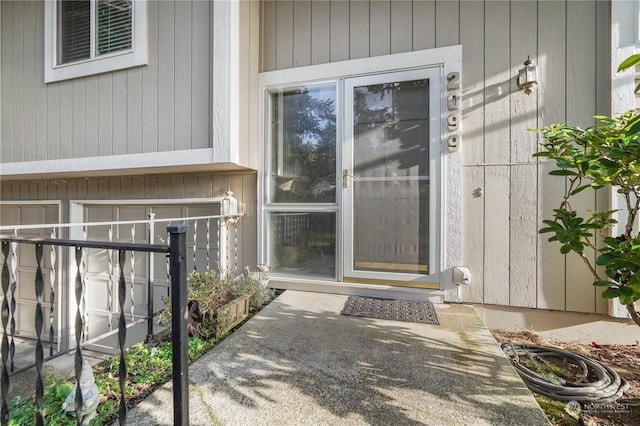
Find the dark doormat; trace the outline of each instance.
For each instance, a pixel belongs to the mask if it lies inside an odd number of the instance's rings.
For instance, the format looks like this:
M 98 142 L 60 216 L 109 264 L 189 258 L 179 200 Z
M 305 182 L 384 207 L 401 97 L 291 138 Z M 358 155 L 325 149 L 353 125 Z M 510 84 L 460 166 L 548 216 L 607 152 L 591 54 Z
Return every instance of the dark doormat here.
M 363 297 L 357 296 L 349 296 L 341 312 L 342 315 L 380 319 L 425 323 L 429 324 L 440 325 L 438 320 L 433 304 L 427 301 L 418 301 L 396 300 Z

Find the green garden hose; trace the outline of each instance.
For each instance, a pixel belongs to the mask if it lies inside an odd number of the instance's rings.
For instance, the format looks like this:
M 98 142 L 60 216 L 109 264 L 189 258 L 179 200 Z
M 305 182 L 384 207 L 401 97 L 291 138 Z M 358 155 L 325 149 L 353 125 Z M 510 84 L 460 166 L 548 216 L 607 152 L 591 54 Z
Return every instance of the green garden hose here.
M 560 348 L 516 342 L 502 343 L 501 347 L 529 389 L 537 393 L 559 401 L 582 401 L 604 403 L 613 402 L 620 398 L 625 390 L 629 388 L 628 382 L 619 376 L 616 372 L 606 365 L 586 357 Z M 572 382 L 561 379 L 553 381 L 546 377 L 531 370 L 520 362 L 520 358 L 525 356 L 541 359 L 546 357 L 550 358 L 563 359 L 576 366 L 581 372 L 577 375 L 583 379 Z

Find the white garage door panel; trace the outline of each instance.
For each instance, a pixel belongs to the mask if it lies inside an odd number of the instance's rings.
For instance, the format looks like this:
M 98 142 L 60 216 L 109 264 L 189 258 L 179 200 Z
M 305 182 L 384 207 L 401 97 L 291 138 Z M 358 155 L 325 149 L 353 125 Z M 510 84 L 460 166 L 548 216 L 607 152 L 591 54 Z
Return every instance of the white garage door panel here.
M 36 298 L 35 291 L 36 259 L 34 244 L 18 244 L 16 250 L 17 258 L 16 281 L 17 285 L 15 293 L 16 301 L 16 309 L 14 317 L 16 325 L 16 334 L 25 337 L 36 338 L 35 321 Z M 0 206 L 0 225 L 26 225 L 59 223 L 59 204 L 39 204 L 26 202 L 18 203 L 3 202 Z M 44 290 L 43 299 L 44 318 L 45 322 L 42 338 L 47 340 L 49 335 L 50 291 L 50 280 L 51 264 L 50 260 L 51 246 L 45 246 L 43 251 L 42 266 Z M 33 236 L 50 237 L 51 229 L 38 228 L 21 230 L 18 235 L 27 236 Z M 54 330 L 57 330 L 60 313 L 56 302 L 54 308 Z M 57 278 L 54 285 L 56 296 L 60 294 L 61 284 Z M 58 263 L 60 258 L 60 249 L 56 247 Z M 59 263 L 56 269 L 59 273 Z
M 84 221 L 89 222 L 132 221 L 147 220 L 149 213 L 154 212 L 156 221 L 162 219 L 213 215 L 219 213 L 219 204 L 212 203 L 201 205 L 179 205 L 175 204 L 142 206 L 132 205 L 119 206 L 113 205 L 92 205 L 88 203 L 84 205 Z M 87 291 L 86 298 L 88 318 L 88 339 L 110 331 L 108 323 L 109 255 L 107 250 L 92 250 L 87 263 Z M 147 315 L 147 287 L 148 257 L 146 253 L 136 252 L 134 256 L 134 285 L 131 291 L 131 269 L 132 253 L 127 250 L 124 265 L 124 277 L 126 282 L 124 316 L 131 321 L 131 300 L 133 296 L 134 316 L 136 320 Z M 167 279 L 167 257 L 163 254 L 154 254 L 154 307 L 157 312 L 164 306 L 162 298 L 167 296 L 169 287 Z M 134 224 L 135 235 L 132 236 L 132 224 L 124 224 L 113 227 L 113 241 L 125 242 L 148 243 L 148 228 L 146 224 Z M 118 305 L 118 281 L 120 277 L 118 251 L 113 251 L 112 256 L 113 273 L 112 278 L 112 328 L 117 328 L 120 309 Z M 197 264 L 206 265 L 206 221 L 200 221 L 198 228 L 197 246 L 204 249 L 197 255 Z M 210 263 L 213 268 L 216 263 L 217 250 L 215 242 L 217 233 L 217 221 L 213 219 L 210 223 L 210 237 L 213 242 L 210 246 Z M 155 224 L 153 244 L 167 244 L 166 221 Z M 89 227 L 88 237 L 103 240 L 108 240 L 108 226 Z M 189 271 L 193 269 L 193 227 L 187 235 L 188 242 L 187 267 Z

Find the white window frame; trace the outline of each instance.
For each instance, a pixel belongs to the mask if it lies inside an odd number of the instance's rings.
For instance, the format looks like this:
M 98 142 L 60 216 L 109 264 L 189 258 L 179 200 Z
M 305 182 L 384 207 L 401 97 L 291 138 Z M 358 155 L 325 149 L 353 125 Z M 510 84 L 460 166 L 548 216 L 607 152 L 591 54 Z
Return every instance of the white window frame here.
M 132 5 L 133 9 L 132 46 L 130 50 L 122 51 L 64 64 L 57 64 L 57 33 L 57 0 L 46 0 L 44 7 L 44 39 L 44 71 L 45 83 L 54 82 L 119 70 L 148 64 L 147 6 L 147 0 L 133 0 Z

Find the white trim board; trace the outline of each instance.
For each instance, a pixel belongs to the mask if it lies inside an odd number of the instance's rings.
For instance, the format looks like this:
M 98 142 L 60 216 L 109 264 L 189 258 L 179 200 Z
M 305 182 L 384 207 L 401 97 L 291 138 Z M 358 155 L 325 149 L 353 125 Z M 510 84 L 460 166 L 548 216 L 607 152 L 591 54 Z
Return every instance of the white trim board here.
M 170 167 L 205 166 L 212 170 L 222 170 L 245 169 L 233 163 L 214 163 L 214 149 L 210 148 L 199 149 L 162 152 L 130 154 L 50 160 L 4 163 L 0 164 L 0 177 L 4 179 L 11 177 L 19 178 L 34 175 L 41 179 L 47 175 L 80 175 L 85 174 L 93 177 L 99 175 L 121 175 L 125 172 L 132 174 L 148 173 L 150 169 L 162 169 Z

